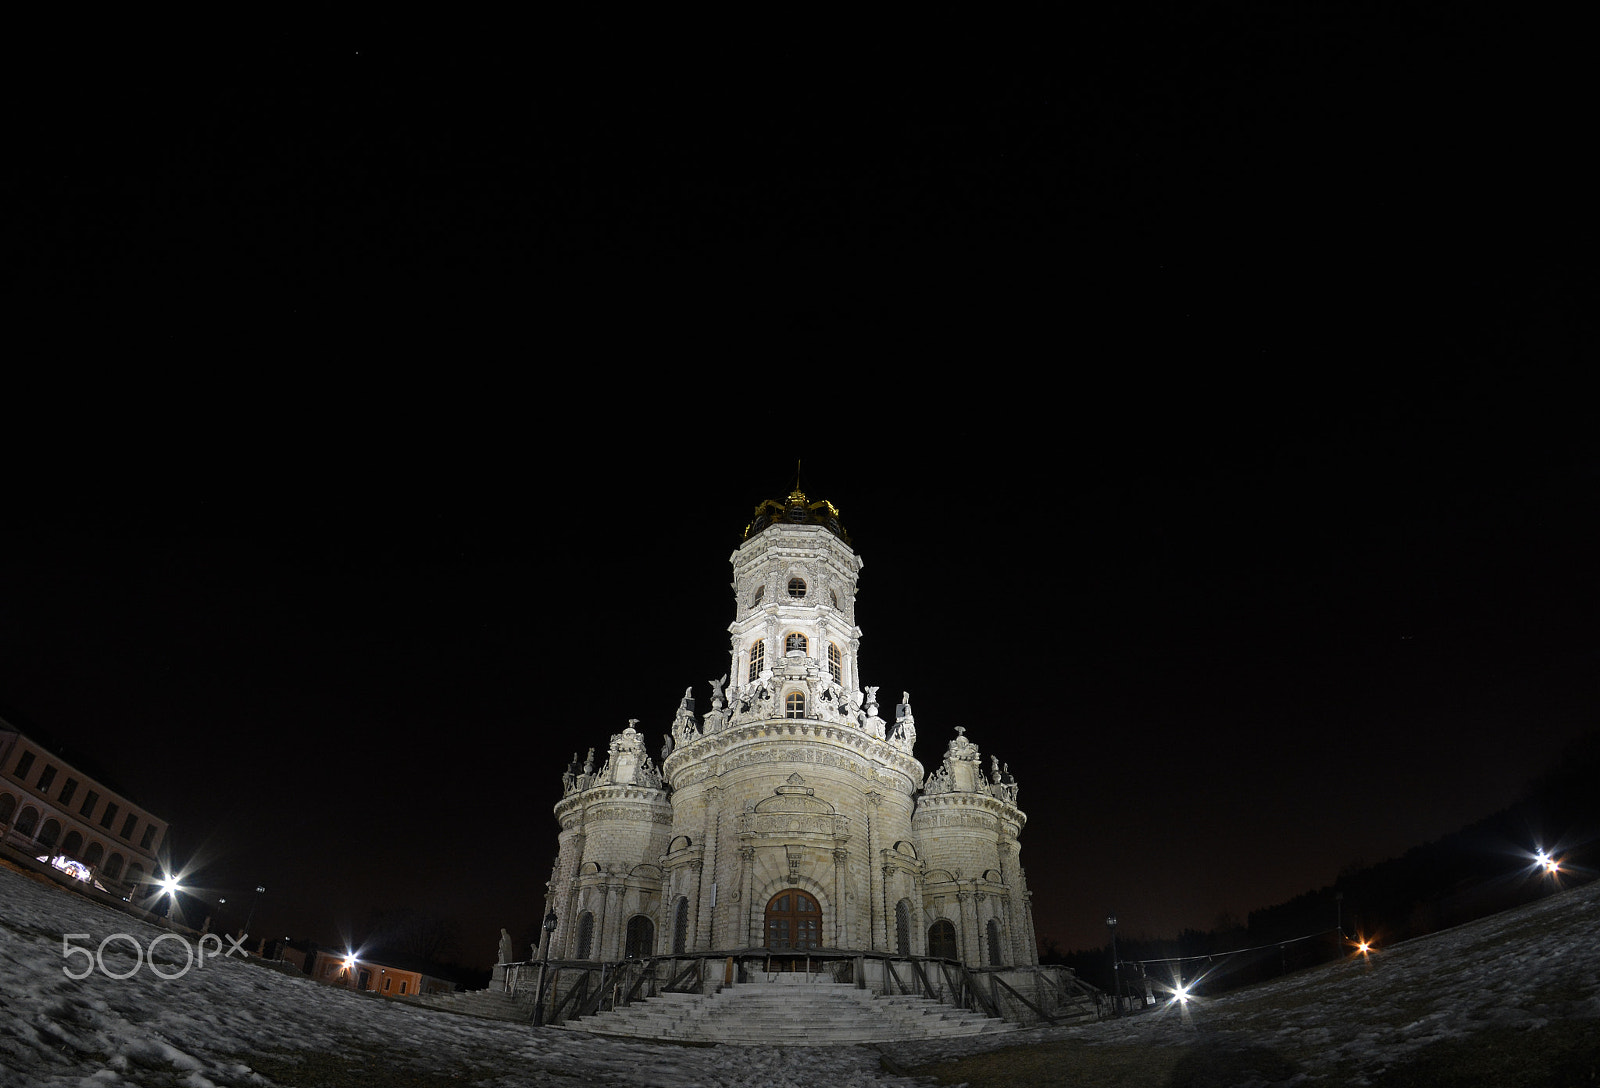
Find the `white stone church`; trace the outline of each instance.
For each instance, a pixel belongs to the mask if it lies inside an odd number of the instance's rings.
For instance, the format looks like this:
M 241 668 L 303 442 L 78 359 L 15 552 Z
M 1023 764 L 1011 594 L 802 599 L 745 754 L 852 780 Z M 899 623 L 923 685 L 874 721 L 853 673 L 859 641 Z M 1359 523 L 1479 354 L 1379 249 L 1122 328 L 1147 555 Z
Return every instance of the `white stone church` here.
M 761 503 L 732 557 L 734 600 L 729 672 L 713 683 L 703 709 L 687 689 L 656 762 L 632 720 L 597 764 L 595 752 L 569 766 L 555 813 L 562 831 L 545 909 L 559 918 L 548 952 L 552 959 L 608 961 L 678 953 L 765 951 L 773 955 L 847 951 L 946 957 L 971 967 L 1036 965 L 1037 950 L 1018 838 L 1027 818 L 1017 806 L 1017 783 L 994 756 L 986 767 L 962 726 L 930 775 L 915 757 L 916 728 L 909 697 L 903 694 L 884 719 L 875 686 L 864 686 L 857 667 L 861 632 L 854 622 L 857 579 L 862 566 L 831 502 L 810 502 L 798 488 L 784 500 Z

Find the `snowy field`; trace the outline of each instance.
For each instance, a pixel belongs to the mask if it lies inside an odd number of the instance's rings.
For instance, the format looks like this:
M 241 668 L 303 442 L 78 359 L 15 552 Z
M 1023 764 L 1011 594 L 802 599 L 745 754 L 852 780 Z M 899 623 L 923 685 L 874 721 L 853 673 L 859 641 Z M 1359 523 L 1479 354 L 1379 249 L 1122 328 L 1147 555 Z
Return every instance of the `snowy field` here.
M 1574 1038 L 1573 1025 L 1600 1024 L 1600 882 L 1545 898 L 1525 908 L 1395 947 L 1373 958 L 1315 969 L 1232 995 L 1121 1020 L 941 1042 L 841 1048 L 688 1047 L 592 1037 L 580 1033 L 480 1020 L 339 990 L 236 958 L 212 958 L 191 967 L 192 947 L 170 936 L 148 949 L 164 931 L 0 867 L 0 1085 L 11 1086 L 412 1085 L 468 1084 L 504 1088 L 526 1085 L 737 1086 L 928 1086 L 933 1080 L 888 1072 L 1006 1047 L 990 1064 L 1017 1071 L 1013 1083 L 1103 1083 L 1084 1069 L 1097 1053 L 1205 1055 L 1227 1050 L 1259 1057 L 1232 1078 L 1175 1076 L 1170 1061 L 1116 1083 L 1386 1084 L 1385 1074 L 1450 1043 L 1477 1038 Z M 1053 1054 L 1049 1077 L 1024 1080 L 1025 1054 Z M 87 934 L 71 940 L 74 952 L 63 955 L 63 934 Z

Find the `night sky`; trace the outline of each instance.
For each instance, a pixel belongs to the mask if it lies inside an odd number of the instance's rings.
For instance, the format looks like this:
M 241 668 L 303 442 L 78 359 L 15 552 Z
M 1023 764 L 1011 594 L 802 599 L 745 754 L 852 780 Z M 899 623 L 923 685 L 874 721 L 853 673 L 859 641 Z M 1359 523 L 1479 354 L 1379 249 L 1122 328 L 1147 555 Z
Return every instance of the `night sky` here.
M 0 538 L 0 717 L 57 740 L 175 826 L 173 842 L 217 896 L 267 885 L 255 930 L 335 942 L 374 909 L 410 906 L 460 919 L 464 961 L 488 964 L 499 928 L 532 929 L 553 859 L 562 764 L 639 718 L 656 751 L 684 689 L 727 672 L 728 558 L 754 505 L 793 486 L 835 502 L 864 562 L 857 612 L 864 680 L 913 697 L 922 763 L 932 769 L 957 725 L 1017 775 L 1039 936 L 1069 948 L 1100 944 L 1108 906 L 1130 932 L 1159 936 L 1281 901 L 1498 810 L 1594 721 L 1600 688 L 1593 400 L 1583 381 L 1594 357 L 1587 162 L 1574 137 L 1576 70 L 1441 10 L 1362 12 L 1260 3 L 1051 26 L 1058 50 L 874 66 L 791 56 L 667 65 L 565 55 L 552 41 L 524 56 L 397 52 L 354 39 L 326 49 L 109 67 L 67 62 L 33 109 L 22 179 L 33 362 L 7 379 L 5 532 Z

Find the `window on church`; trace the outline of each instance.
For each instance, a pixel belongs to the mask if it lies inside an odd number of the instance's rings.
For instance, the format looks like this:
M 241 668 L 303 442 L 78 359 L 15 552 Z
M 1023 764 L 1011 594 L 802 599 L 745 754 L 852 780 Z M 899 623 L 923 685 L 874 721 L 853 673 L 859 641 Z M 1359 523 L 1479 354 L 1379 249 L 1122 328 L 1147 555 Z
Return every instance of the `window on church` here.
M 785 699 L 785 712 L 787 718 L 796 719 L 805 717 L 805 694 L 798 692 L 792 692 Z
M 953 923 L 946 918 L 936 922 L 930 927 L 928 935 L 928 953 L 929 957 L 959 960 L 956 938 L 956 933 Z
M 830 599 L 832 607 L 837 611 L 839 608 L 839 600 L 836 591 L 830 590 Z
M 654 935 L 654 927 L 651 919 L 643 915 L 637 915 L 629 920 L 626 929 L 625 955 L 629 958 L 641 959 L 653 955 Z
M 764 640 L 757 640 L 752 646 L 750 652 L 750 661 L 748 679 L 754 681 L 759 678 L 760 673 L 764 668 Z
M 767 947 L 773 950 L 804 950 L 821 948 L 821 917 L 820 906 L 814 898 L 805 892 L 792 889 L 781 893 L 769 901 L 765 912 Z
M 577 947 L 575 959 L 590 959 L 592 950 L 594 921 L 592 912 L 584 911 L 580 916 L 577 933 Z
M 897 903 L 895 913 L 896 946 L 897 954 L 907 956 L 912 954 L 910 935 L 910 905 L 908 900 L 902 899 Z
M 677 901 L 674 913 L 673 930 L 673 953 L 684 953 L 687 949 L 688 925 L 689 914 L 687 897 L 680 897 Z
M 803 579 L 796 577 L 789 580 L 787 587 L 788 595 L 792 598 L 798 599 L 803 598 L 806 594 L 807 586 Z
M 830 642 L 828 645 L 827 658 L 830 675 L 835 683 L 842 683 L 842 656 L 837 646 Z
M 1002 966 L 1000 925 L 997 919 L 991 918 L 987 924 L 989 966 Z
M 755 608 L 762 602 L 764 595 L 765 585 L 761 584 L 755 589 L 750 602 L 750 607 Z
M 785 653 L 798 651 L 803 654 L 808 653 L 809 643 L 807 638 L 804 634 L 797 632 L 791 632 L 786 636 Z

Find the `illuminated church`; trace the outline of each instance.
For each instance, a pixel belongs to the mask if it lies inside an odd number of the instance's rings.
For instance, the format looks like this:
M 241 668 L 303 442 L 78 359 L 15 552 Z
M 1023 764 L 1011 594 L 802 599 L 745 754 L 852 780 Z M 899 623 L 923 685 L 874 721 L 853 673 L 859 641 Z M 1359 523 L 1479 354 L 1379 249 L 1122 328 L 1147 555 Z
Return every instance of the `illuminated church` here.
M 862 631 L 854 624 L 857 581 L 862 564 L 831 502 L 811 502 L 798 488 L 784 499 L 760 504 L 732 558 L 734 607 L 727 672 L 712 684 L 703 704 L 687 689 L 654 759 L 636 719 L 611 738 L 608 750 L 569 765 L 555 812 L 562 831 L 545 907 L 559 918 L 548 952 L 553 959 L 615 961 L 626 957 L 721 951 L 874 951 L 898 955 L 943 956 L 973 967 L 1037 964 L 1035 937 L 1018 839 L 1025 822 L 1013 776 L 991 755 L 987 769 L 962 726 L 931 774 L 915 758 L 916 727 L 908 695 L 880 704 L 877 687 L 864 685 L 858 665 Z

